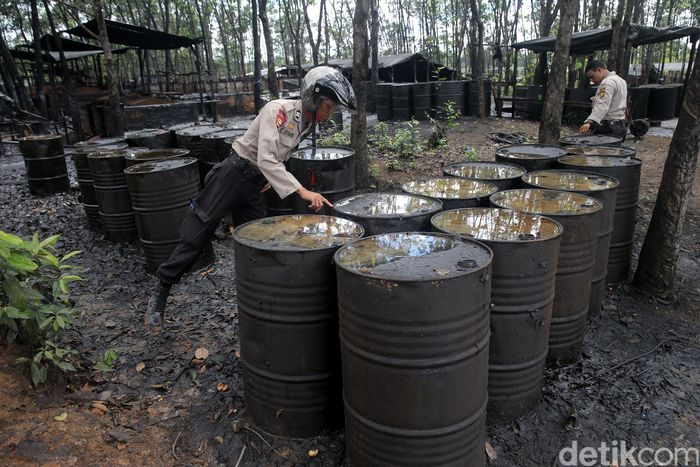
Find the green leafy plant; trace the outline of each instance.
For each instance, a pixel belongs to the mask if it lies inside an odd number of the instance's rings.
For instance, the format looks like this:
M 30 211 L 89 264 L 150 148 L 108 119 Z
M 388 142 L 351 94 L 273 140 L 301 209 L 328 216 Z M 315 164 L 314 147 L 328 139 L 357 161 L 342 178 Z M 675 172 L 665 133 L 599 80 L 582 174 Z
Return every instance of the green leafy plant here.
M 350 139 L 350 133 L 345 131 L 337 131 L 337 132 L 325 135 L 317 139 L 317 146 L 349 146 L 351 142 Z
M 465 146 L 464 149 L 464 158 L 467 160 L 471 161 L 475 161 L 478 159 L 477 156 L 477 152 L 473 147 L 469 147 Z
M 81 252 L 72 251 L 61 257 L 56 256 L 54 247 L 61 235 L 54 235 L 40 241 L 37 232 L 30 241 L 0 230 L 0 275 L 2 279 L 2 286 L 0 290 L 0 333 L 4 334 L 8 342 L 18 341 L 28 344 L 36 350 L 33 359 L 22 359 L 30 363 L 33 383 L 37 385 L 46 380 L 48 368 L 52 365 L 64 371 L 76 370 L 71 361 L 76 352 L 68 346 L 62 346 L 58 343 L 62 332 L 72 327 L 76 313 L 70 302 L 68 284 L 82 279 L 78 275 L 68 273 L 74 268 L 67 261 Z
M 447 137 L 447 130 L 452 129 L 459 126 L 459 120 L 461 117 L 461 113 L 453 101 L 448 101 L 443 106 L 439 106 L 436 113 L 441 116 L 437 119 L 429 115 L 429 119 L 431 123 L 432 133 L 428 141 L 431 147 L 444 148 L 448 146 Z
M 403 127 L 399 128 L 392 134 L 391 134 L 387 125 L 382 122 L 378 123 L 375 128 L 376 149 L 391 152 L 402 158 L 411 158 L 419 156 L 424 151 L 424 143 L 420 135 L 419 122 L 412 118 L 410 121 L 405 122 Z
M 93 368 L 100 371 L 114 371 L 114 366 L 117 360 L 118 356 L 116 349 L 110 348 L 105 351 L 101 358 L 97 360 Z

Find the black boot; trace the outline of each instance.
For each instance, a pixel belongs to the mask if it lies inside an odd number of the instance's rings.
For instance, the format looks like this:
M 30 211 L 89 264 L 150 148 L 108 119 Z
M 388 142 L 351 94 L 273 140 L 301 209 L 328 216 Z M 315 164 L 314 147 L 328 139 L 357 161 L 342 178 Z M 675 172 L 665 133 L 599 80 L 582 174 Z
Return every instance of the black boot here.
M 170 285 L 166 285 L 159 282 L 158 283 L 153 294 L 149 299 L 147 307 L 145 321 L 146 325 L 150 327 L 161 326 L 164 321 L 164 312 L 170 290 Z

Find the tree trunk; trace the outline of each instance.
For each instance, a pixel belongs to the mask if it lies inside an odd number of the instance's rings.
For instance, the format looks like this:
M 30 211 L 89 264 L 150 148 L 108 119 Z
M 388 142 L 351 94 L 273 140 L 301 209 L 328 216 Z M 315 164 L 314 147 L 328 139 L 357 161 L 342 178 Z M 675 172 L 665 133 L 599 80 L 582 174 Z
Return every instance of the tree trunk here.
M 378 4 L 379 0 L 370 0 L 371 16 L 370 41 L 371 55 L 371 85 L 369 90 L 365 90 L 368 95 L 368 100 L 370 104 L 368 106 L 368 111 L 376 111 L 376 88 L 379 80 L 378 73 L 378 54 L 379 48 L 378 44 L 379 32 L 379 21 Z
M 353 114 L 351 128 L 351 143 L 355 151 L 356 163 L 356 182 L 359 188 L 363 188 L 369 186 L 369 176 L 367 134 L 366 85 L 366 78 L 368 71 L 368 52 L 367 47 L 368 39 L 367 35 L 368 23 L 369 0 L 357 0 L 353 22 L 353 58 L 352 81 L 357 100 L 357 111 Z
M 556 6 L 552 0 L 539 0 L 540 8 L 539 31 L 540 37 L 544 37 L 549 35 L 554 21 L 557 15 L 557 11 L 562 8 L 561 4 L 563 0 L 557 0 Z M 547 82 L 547 52 L 542 52 L 538 54 L 538 60 L 534 75 L 534 83 L 537 85 L 545 85 Z
M 6 43 L 2 32 L 0 32 L 0 52 L 3 65 L 3 72 L 7 74 L 7 79 L 11 81 L 13 86 L 17 104 L 21 109 L 28 110 L 33 110 L 32 103 L 27 90 L 21 78 L 15 62 Z
M 678 123 L 673 135 L 653 213 L 640 255 L 634 281 L 637 288 L 663 298 L 672 298 L 676 296 L 674 288 L 676 271 L 684 222 L 695 174 L 700 146 L 700 53 L 695 59 L 691 77 L 687 87 Z
M 43 116 L 47 116 L 48 111 L 46 97 L 44 91 L 44 76 L 42 52 L 40 42 L 40 28 L 37 4 L 37 0 L 31 0 L 31 24 L 33 36 L 34 62 L 34 80 L 35 94 L 34 96 L 35 106 Z
M 259 0 L 259 15 L 266 44 L 268 78 L 268 89 L 274 98 L 278 98 L 279 96 L 275 66 L 275 60 L 274 47 L 271 30 L 267 14 L 267 0 Z
M 111 117 L 106 129 L 109 136 L 124 135 L 123 127 L 122 114 L 120 106 L 120 100 L 117 87 L 117 82 L 111 50 L 111 46 L 108 39 L 106 26 L 103 15 L 102 4 L 102 0 L 93 0 L 94 16 L 98 27 L 100 42 L 104 52 L 104 56 L 109 96 L 109 112 Z
M 254 85 L 253 89 L 254 93 L 255 111 L 257 114 L 263 106 L 262 97 L 262 93 L 261 62 L 261 56 L 260 37 L 258 27 L 258 13 L 257 0 L 251 0 L 252 18 L 252 29 L 254 53 Z
M 574 19 L 578 9 L 578 0 L 563 0 L 560 10 L 560 19 L 554 54 L 545 97 L 542 118 L 539 129 L 539 143 L 557 145 L 560 137 L 561 123 L 566 82 L 566 70 L 569 59 L 569 51 Z
M 243 28 L 242 17 L 241 0 L 237 0 L 237 16 L 239 40 L 240 62 L 240 67 L 239 74 L 245 81 L 245 51 L 244 32 Z
M 473 62 L 473 71 L 472 69 L 473 78 L 477 80 L 477 87 L 479 98 L 479 108 L 477 113 L 478 117 L 483 117 L 485 105 L 484 100 L 483 65 L 483 53 L 484 26 L 477 0 L 470 0 L 472 24 L 472 29 L 476 29 L 479 33 L 476 37 L 476 43 L 471 45 L 474 51 L 475 49 L 475 58 Z

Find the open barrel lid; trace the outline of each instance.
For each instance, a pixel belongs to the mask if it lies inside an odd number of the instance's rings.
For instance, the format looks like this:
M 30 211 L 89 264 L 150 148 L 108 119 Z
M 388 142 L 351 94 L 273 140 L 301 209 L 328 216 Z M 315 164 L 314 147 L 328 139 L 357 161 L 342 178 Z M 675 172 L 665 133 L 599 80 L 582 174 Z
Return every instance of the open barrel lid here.
M 561 137 L 559 142 L 564 145 L 593 146 L 610 146 L 612 145 L 621 144 L 622 138 L 610 135 L 592 134 L 588 134 L 584 135 L 577 135 Z
M 95 147 L 115 144 L 119 144 L 126 143 L 126 138 L 123 136 L 119 136 L 117 137 L 113 137 L 93 139 L 85 141 L 78 142 L 73 145 L 77 148 L 86 147 Z
M 558 162 L 563 165 L 568 165 L 580 167 L 621 167 L 641 165 L 642 161 L 636 158 L 612 156 L 573 155 L 567 155 L 558 159 Z
M 343 147 L 310 147 L 312 148 L 301 149 L 293 152 L 290 157 L 292 158 L 304 160 L 335 160 L 350 157 L 354 155 L 354 149 Z
M 160 160 L 177 157 L 186 157 L 190 152 L 190 150 L 182 148 L 170 148 L 152 149 L 144 148 L 144 150 L 136 152 L 126 150 L 124 156 L 127 160 L 141 162 Z
M 364 230 L 360 225 L 349 220 L 331 216 L 310 214 L 306 215 L 290 215 L 265 218 L 249 222 L 237 228 L 234 232 L 234 240 L 238 243 L 254 248 L 263 250 L 292 251 L 319 250 L 339 247 L 362 237 Z
M 182 167 L 198 163 L 197 159 L 188 157 L 183 157 L 181 158 L 175 158 L 151 161 L 137 164 L 127 168 L 124 171 L 125 174 L 130 175 L 150 173 L 157 172 L 161 172 L 178 169 Z
M 226 140 L 229 138 L 237 138 L 245 134 L 247 130 L 243 129 L 221 129 L 223 130 L 216 131 L 202 135 L 201 138 L 204 139 L 221 139 Z
M 576 193 L 552 190 L 532 189 L 517 189 L 504 191 L 491 195 L 490 202 L 498 207 L 524 212 L 544 215 L 563 216 L 583 215 L 594 213 L 602 209 L 602 203 L 592 197 Z
M 612 189 L 618 186 L 619 182 L 615 179 L 606 175 L 596 173 L 571 170 L 541 170 L 526 173 L 520 178 L 526 183 L 541 188 L 568 191 L 580 191 L 585 192 L 600 191 Z
M 567 154 L 593 155 L 612 156 L 633 157 L 637 154 L 634 148 L 622 146 L 621 147 L 599 146 L 567 146 L 565 149 Z
M 461 162 L 449 164 L 443 167 L 443 173 L 450 176 L 474 179 L 489 180 L 502 180 L 518 178 L 526 173 L 526 169 L 514 164 L 499 162 L 477 161 L 471 161 L 469 162 Z
M 563 228 L 559 223 L 542 215 L 515 211 L 510 209 L 492 208 L 466 208 L 447 211 L 436 214 L 431 220 L 431 224 L 440 231 L 457 235 L 463 235 L 486 241 L 507 242 L 532 242 L 552 239 L 561 235 Z
M 125 139 L 136 138 L 146 138 L 159 136 L 168 133 L 168 130 L 161 128 L 150 128 L 146 129 L 130 131 L 125 133 Z
M 16 140 L 19 142 L 32 142 L 51 141 L 63 138 L 62 136 L 57 134 L 41 134 L 39 135 L 32 135 L 21 137 Z
M 72 150 L 69 151 L 70 154 L 81 155 L 85 155 L 99 151 L 114 151 L 121 150 L 129 148 L 128 147 L 127 143 L 119 143 L 100 146 L 74 146 Z
M 194 137 L 198 136 L 200 137 L 206 134 L 222 130 L 222 127 L 214 125 L 196 125 L 194 126 L 189 126 L 176 130 L 176 135 L 180 136 L 189 137 Z
M 488 182 L 472 179 L 467 179 L 452 177 L 440 177 L 438 178 L 429 178 L 408 182 L 402 185 L 402 190 L 408 193 L 426 196 L 441 199 L 464 199 L 485 198 L 497 192 L 498 188 L 493 184 Z
M 390 233 L 368 237 L 344 246 L 335 254 L 334 261 L 340 267 L 352 273 L 377 279 L 400 281 L 438 281 L 470 274 L 488 266 L 492 259 L 492 253 L 489 248 L 478 242 L 446 234 L 433 233 L 403 232 L 401 233 Z
M 442 203 L 438 200 L 423 196 L 403 194 L 385 193 L 371 193 L 357 195 L 337 201 L 334 205 L 334 209 L 340 213 L 358 217 L 369 218 L 384 218 L 409 217 L 423 215 L 433 212 L 438 212 L 442 207 Z
M 93 159 L 103 159 L 123 157 L 127 158 L 130 156 L 136 155 L 148 151 L 148 148 L 134 147 L 128 147 L 117 149 L 106 149 L 102 147 L 94 148 L 88 153 L 88 158 Z
M 516 160 L 520 159 L 533 160 L 538 160 L 555 159 L 567 154 L 567 150 L 559 146 L 534 144 L 521 144 L 519 145 L 512 145 L 500 147 L 496 150 L 496 154 L 505 157 Z

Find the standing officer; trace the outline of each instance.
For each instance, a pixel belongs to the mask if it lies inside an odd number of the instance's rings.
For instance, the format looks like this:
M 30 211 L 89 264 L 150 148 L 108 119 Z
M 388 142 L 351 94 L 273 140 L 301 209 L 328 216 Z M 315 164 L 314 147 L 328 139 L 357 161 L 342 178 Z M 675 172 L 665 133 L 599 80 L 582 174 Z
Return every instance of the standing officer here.
M 284 163 L 315 123 L 328 121 L 337 104 L 355 110 L 356 100 L 352 87 L 340 71 L 326 66 L 320 66 L 309 71 L 303 79 L 299 100 L 281 99 L 272 101 L 265 105 L 244 135 L 233 143 L 230 156 L 212 168 L 205 180 L 202 192 L 193 200 L 181 228 L 180 240 L 167 261 L 160 266 L 156 274 L 158 282 L 147 306 L 146 324 L 152 326 L 162 324 L 165 307 L 171 286 L 179 282 L 183 275 L 196 260 L 206 242 L 213 234 L 224 216 L 232 212 L 234 224 L 238 225 L 263 217 L 265 212 L 262 193 L 271 187 L 282 199 L 294 193 L 309 203 L 309 207 L 317 212 L 324 204 L 332 207 L 331 203 L 320 194 L 306 189 L 285 168 Z
M 585 67 L 585 76 L 599 86 L 593 101 L 592 112 L 580 129 L 581 134 L 592 130 L 593 134 L 605 134 L 620 137 L 624 142 L 627 132 L 627 127 L 625 119 L 625 113 L 627 105 L 627 83 L 613 71 L 609 71 L 604 63 L 599 60 L 593 60 Z

